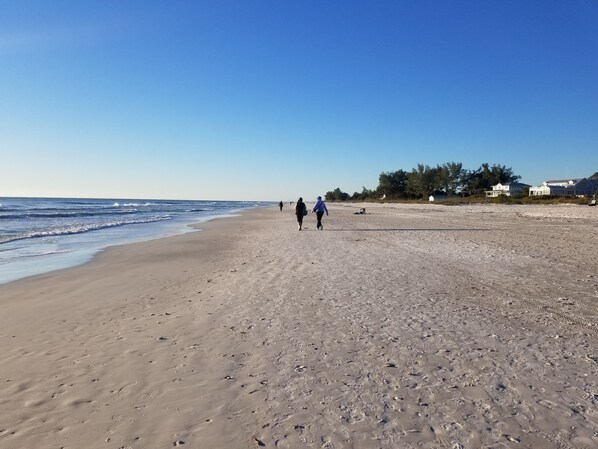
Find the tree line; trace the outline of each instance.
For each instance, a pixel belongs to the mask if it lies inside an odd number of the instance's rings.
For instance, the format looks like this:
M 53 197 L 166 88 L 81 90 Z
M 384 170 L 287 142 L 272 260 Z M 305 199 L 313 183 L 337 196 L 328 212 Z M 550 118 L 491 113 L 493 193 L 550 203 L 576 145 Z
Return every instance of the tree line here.
M 483 163 L 478 169 L 472 170 L 464 169 L 462 163 L 448 162 L 435 167 L 419 164 L 409 172 L 401 169 L 391 172 L 384 172 L 379 175 L 379 183 L 376 189 L 370 190 L 364 186 L 362 191 L 351 195 L 342 191 L 338 188 L 325 194 L 326 200 L 363 200 L 384 198 L 389 199 L 418 199 L 425 198 L 430 195 L 457 195 L 466 196 L 483 194 L 485 190 L 491 190 L 492 186 L 498 184 L 518 181 L 521 177 L 515 174 L 512 168 L 503 165 Z

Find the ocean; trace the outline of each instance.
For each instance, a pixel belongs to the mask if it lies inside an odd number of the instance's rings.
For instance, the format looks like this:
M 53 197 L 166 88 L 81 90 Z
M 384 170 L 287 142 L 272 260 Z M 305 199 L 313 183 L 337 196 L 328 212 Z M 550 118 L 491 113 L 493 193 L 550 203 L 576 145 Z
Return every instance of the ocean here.
M 270 202 L 154 200 L 46 198 L 0 198 L 0 283 L 5 283 L 29 276 L 48 272 L 81 264 L 88 261 L 97 253 L 110 246 L 159 238 L 194 231 L 190 224 L 204 222 L 217 217 L 230 216 L 245 209 L 269 206 L 275 204 Z

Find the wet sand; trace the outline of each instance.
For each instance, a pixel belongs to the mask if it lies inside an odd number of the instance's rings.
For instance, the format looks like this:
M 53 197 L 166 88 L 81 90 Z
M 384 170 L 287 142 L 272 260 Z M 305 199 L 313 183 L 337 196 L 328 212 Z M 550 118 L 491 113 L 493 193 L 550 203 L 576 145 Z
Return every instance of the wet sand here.
M 473 206 L 332 204 L 322 232 L 315 229 L 315 215 L 306 216 L 306 229 L 298 233 L 290 207 L 252 210 L 240 216 L 201 224 L 202 232 L 109 249 L 85 265 L 0 286 L 0 448 L 256 448 L 598 448 L 598 209 L 581 206 Z M 353 215 L 362 206 L 369 214 Z

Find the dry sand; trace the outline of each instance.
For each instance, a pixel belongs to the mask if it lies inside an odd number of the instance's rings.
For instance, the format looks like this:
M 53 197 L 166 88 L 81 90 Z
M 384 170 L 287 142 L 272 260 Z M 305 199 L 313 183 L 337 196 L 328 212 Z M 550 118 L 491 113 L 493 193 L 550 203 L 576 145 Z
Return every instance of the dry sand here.
M 0 286 L 0 448 L 258 448 L 598 448 L 598 208 L 575 206 L 469 206 L 332 204 L 323 231 L 315 231 L 315 216 L 306 217 L 307 229 L 298 233 L 290 207 L 254 210 L 237 217 L 202 224 L 203 232 L 109 249 L 87 265 Z M 360 207 L 367 207 L 369 215 L 352 215 Z

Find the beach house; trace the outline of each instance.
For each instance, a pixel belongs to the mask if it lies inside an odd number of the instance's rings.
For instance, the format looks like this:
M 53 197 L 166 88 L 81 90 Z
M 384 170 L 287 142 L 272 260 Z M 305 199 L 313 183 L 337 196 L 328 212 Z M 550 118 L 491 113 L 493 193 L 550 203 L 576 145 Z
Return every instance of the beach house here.
M 509 182 L 507 183 L 499 183 L 493 186 L 492 185 L 492 190 L 485 191 L 486 197 L 497 197 L 502 195 L 507 196 L 519 196 L 523 195 L 525 189 L 531 187 L 530 185 L 522 183 L 516 182 Z
M 587 178 L 576 178 L 572 179 L 550 180 L 544 182 L 541 186 L 535 187 L 531 187 L 529 191 L 529 196 L 555 195 L 560 196 L 590 196 L 594 194 L 598 188 L 598 182 L 595 180 Z

